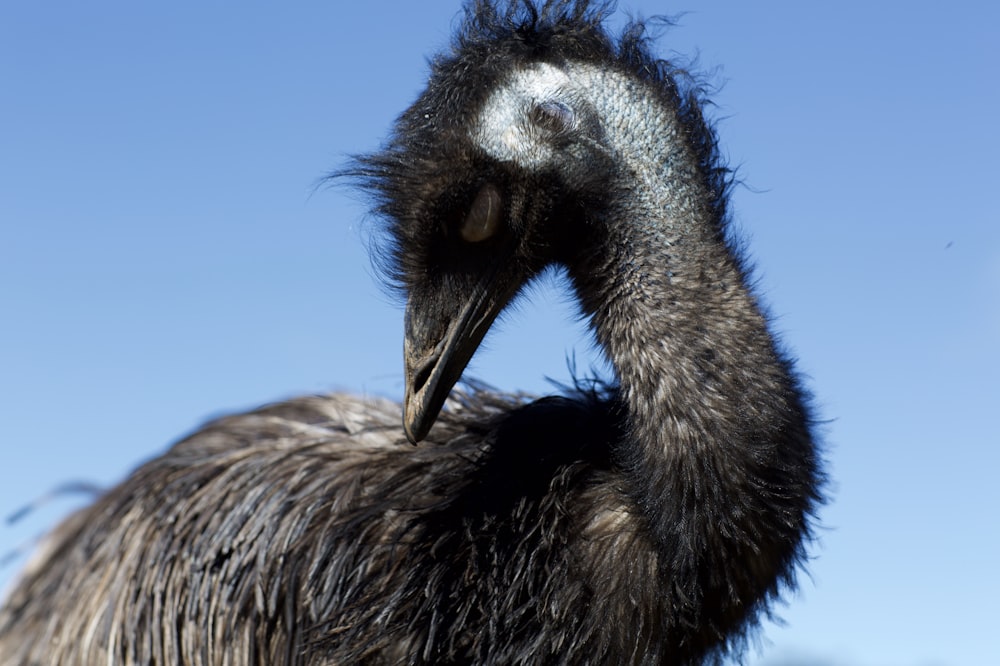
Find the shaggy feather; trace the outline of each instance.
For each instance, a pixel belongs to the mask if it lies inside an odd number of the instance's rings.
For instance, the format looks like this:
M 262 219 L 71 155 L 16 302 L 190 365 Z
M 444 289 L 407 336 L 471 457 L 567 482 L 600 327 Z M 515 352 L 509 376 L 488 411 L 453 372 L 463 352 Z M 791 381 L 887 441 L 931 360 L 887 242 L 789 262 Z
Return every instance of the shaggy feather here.
M 399 405 L 343 395 L 303 398 L 216 420 L 177 444 L 58 527 L 0 611 L 0 664 L 465 664 L 710 664 L 742 649 L 744 639 L 802 564 L 823 479 L 806 396 L 787 356 L 778 348 L 751 290 L 743 257 L 727 235 L 729 174 L 719 157 L 714 130 L 703 116 L 703 93 L 683 72 L 651 56 L 649 35 L 638 21 L 614 39 L 602 27 L 608 4 L 551 0 L 542 4 L 471 2 L 450 51 L 434 60 L 427 89 L 401 117 L 385 148 L 346 171 L 371 191 L 386 226 L 383 273 L 408 299 L 407 332 L 441 349 L 466 301 L 500 308 L 548 266 L 562 266 L 616 373 L 616 386 L 582 382 L 561 396 L 531 400 L 474 387 L 455 392 L 420 447 L 409 446 L 399 426 Z M 490 203 L 489 224 L 468 235 L 461 229 L 476 201 Z

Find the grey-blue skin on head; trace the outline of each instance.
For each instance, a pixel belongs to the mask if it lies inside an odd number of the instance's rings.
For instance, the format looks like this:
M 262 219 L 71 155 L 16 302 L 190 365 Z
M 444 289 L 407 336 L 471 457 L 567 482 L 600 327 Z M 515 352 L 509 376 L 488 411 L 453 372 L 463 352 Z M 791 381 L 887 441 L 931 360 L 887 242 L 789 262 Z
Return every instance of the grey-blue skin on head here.
M 406 297 L 403 408 L 387 401 L 340 395 L 303 398 L 216 420 L 153 460 L 58 527 L 0 610 L 0 664 L 19 664 L 682 664 L 711 663 L 744 650 L 745 640 L 802 563 L 823 481 L 808 403 L 788 357 L 778 348 L 726 229 L 729 179 L 695 85 L 668 63 L 654 59 L 643 23 L 633 23 L 615 38 L 602 27 L 608 7 L 582 2 L 471 2 L 450 50 L 433 60 L 427 88 L 400 118 L 382 151 L 359 159 L 344 173 L 369 190 L 386 231 L 379 258 L 388 280 Z M 552 265 L 561 266 L 617 376 L 614 386 L 583 383 L 566 394 L 533 400 L 455 385 L 492 322 L 527 282 Z

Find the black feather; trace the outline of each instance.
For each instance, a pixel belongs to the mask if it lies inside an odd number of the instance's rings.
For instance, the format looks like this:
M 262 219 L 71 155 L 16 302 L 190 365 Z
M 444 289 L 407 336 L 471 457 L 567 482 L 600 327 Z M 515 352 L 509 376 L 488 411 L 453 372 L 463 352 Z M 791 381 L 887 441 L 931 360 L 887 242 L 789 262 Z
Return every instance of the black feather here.
M 709 664 L 736 653 L 803 562 L 824 479 L 807 395 L 753 295 L 743 254 L 729 236 L 727 203 L 732 176 L 721 160 L 702 87 L 688 74 L 653 56 L 647 25 L 636 20 L 615 38 L 604 29 L 609 3 L 569 2 L 471 2 L 449 51 L 433 60 L 428 87 L 398 121 L 384 148 L 341 172 L 369 190 L 384 227 L 378 256 L 386 280 L 408 298 L 408 314 L 450 331 L 456 309 L 469 298 L 502 304 L 546 267 L 561 264 L 617 375 L 613 386 L 582 380 L 561 395 L 534 400 L 470 385 L 455 392 L 420 447 L 406 443 L 397 404 L 342 395 L 303 398 L 216 420 L 172 447 L 58 527 L 0 611 L 0 664 L 447 664 Z M 484 186 L 503 207 L 503 224 L 471 243 L 456 232 Z

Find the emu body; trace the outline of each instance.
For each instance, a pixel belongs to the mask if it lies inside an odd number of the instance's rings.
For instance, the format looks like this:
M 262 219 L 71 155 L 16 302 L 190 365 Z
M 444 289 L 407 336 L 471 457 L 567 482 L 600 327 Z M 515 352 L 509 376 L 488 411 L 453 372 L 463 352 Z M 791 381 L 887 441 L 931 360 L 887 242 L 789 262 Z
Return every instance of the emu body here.
M 403 428 L 398 404 L 339 395 L 304 398 L 217 420 L 148 463 L 58 528 L 0 611 L 0 664 L 105 664 L 588 663 L 685 664 L 712 661 L 736 649 L 783 587 L 793 583 L 823 481 L 806 403 L 790 362 L 775 345 L 726 230 L 727 177 L 696 91 L 686 91 L 683 76 L 652 58 L 640 23 L 613 40 L 601 26 L 605 10 L 585 2 L 505 6 L 471 3 L 452 51 L 434 61 L 427 89 L 402 116 L 383 151 L 360 159 L 347 173 L 369 189 L 386 224 L 388 277 L 406 297 Z M 530 401 L 481 390 L 451 391 L 492 322 L 526 284 L 553 264 L 562 267 L 616 373 L 616 385 Z

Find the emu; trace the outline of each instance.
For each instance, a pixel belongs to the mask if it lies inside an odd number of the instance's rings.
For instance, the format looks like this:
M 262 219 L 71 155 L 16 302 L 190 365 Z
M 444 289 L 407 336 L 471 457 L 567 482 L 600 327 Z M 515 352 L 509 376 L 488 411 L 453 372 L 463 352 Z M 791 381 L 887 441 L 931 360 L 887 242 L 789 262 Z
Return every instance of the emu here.
M 213 421 L 148 463 L 56 529 L 0 610 L 0 663 L 5 664 L 595 664 L 707 664 L 737 653 L 802 563 L 824 482 L 807 395 L 752 292 L 747 268 L 727 229 L 730 174 L 722 163 L 701 92 L 683 73 L 651 55 L 651 37 L 638 20 L 613 37 L 603 25 L 610 8 L 583 0 L 499 3 L 471 1 L 450 50 L 433 61 L 427 88 L 401 117 L 381 151 L 358 159 L 344 173 L 369 190 L 389 241 L 382 256 L 391 282 L 405 295 L 405 396 L 402 408 L 388 401 L 340 395 L 296 399 Z M 561 267 L 616 374 L 612 386 L 582 381 L 564 394 L 531 401 L 472 386 L 452 390 L 491 324 L 526 284 L 551 266 Z

